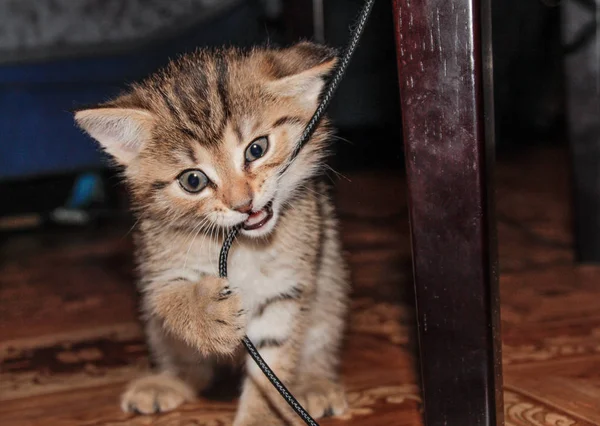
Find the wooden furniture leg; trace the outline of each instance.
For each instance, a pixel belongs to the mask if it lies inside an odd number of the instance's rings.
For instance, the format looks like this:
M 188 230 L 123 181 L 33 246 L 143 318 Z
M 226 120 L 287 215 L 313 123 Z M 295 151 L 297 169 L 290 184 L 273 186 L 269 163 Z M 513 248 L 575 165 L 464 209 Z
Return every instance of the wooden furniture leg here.
M 496 243 L 491 178 L 494 156 L 490 0 L 393 0 L 409 197 L 413 258 L 418 317 L 418 328 L 426 425 L 431 426 L 487 426 L 503 424 L 502 388 Z
M 565 76 L 567 103 L 568 136 L 571 150 L 573 169 L 573 180 L 575 236 L 575 246 L 577 259 L 582 262 L 600 263 L 600 94 L 600 63 L 598 59 L 598 27 L 597 3 L 593 0 L 576 0 L 563 3 L 563 31 L 565 58 Z

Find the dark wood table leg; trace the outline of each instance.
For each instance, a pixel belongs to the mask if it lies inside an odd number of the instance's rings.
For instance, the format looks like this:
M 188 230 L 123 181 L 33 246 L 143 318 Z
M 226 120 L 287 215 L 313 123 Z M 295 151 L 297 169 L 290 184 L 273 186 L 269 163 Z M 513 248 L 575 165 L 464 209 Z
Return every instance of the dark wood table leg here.
M 568 135 L 572 157 L 574 185 L 573 190 L 575 206 L 575 245 L 578 261 L 600 263 L 600 65 L 598 58 L 597 6 L 594 1 L 577 0 L 563 3 L 563 31 L 565 54 L 565 72 L 567 103 Z
M 431 426 L 486 426 L 503 424 L 502 388 L 496 243 L 491 177 L 494 158 L 490 5 L 488 0 L 393 0 L 409 195 L 412 242 L 426 425 Z

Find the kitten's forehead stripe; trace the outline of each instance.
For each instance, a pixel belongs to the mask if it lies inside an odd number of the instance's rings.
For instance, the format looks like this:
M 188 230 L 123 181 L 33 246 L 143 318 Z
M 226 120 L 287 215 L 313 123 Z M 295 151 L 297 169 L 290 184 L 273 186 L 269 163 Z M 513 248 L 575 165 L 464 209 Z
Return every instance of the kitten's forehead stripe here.
M 178 130 L 186 135 L 191 138 L 195 138 L 194 139 L 198 136 L 194 132 L 186 127 L 178 127 Z
M 204 121 L 210 120 L 211 111 L 208 105 L 204 102 L 207 96 L 209 85 L 205 69 L 197 70 L 195 66 L 188 70 L 187 71 L 187 79 L 179 83 L 180 88 L 183 93 L 183 97 L 186 101 L 185 106 L 197 126 L 201 127 Z M 190 86 L 191 90 L 189 91 L 184 90 L 185 86 Z M 199 108 L 201 103 L 204 104 Z
M 207 114 L 210 110 L 207 108 L 197 108 L 196 103 L 192 97 L 194 96 L 198 96 L 197 81 L 195 80 L 186 81 L 176 80 L 174 83 L 173 91 L 176 99 L 180 102 L 182 111 L 191 125 L 195 127 L 201 127 L 203 122 L 209 119 Z M 190 93 L 190 90 L 185 90 L 187 85 L 195 93 Z M 201 88 L 201 90 L 205 90 L 205 87 Z M 205 81 L 207 79 L 203 76 Z
M 183 115 L 182 108 L 178 105 L 175 104 L 179 98 L 176 95 L 172 100 L 171 95 L 175 89 L 174 89 L 165 85 L 163 86 L 158 86 L 158 91 L 162 97 L 163 100 L 171 115 L 174 120 L 176 129 L 180 132 L 190 137 L 195 138 L 196 136 L 195 132 L 191 129 L 185 118 Z
M 229 68 L 223 54 L 221 54 L 216 57 L 217 85 L 217 89 L 220 101 L 222 105 L 223 110 L 223 120 L 222 127 L 224 128 L 227 121 L 231 115 L 231 104 L 230 106 L 227 90 L 227 83 Z
M 173 117 L 179 120 L 180 117 L 179 112 L 171 100 L 167 92 L 166 87 L 162 86 L 159 86 L 158 89 L 160 94 L 161 94 L 166 106 Z

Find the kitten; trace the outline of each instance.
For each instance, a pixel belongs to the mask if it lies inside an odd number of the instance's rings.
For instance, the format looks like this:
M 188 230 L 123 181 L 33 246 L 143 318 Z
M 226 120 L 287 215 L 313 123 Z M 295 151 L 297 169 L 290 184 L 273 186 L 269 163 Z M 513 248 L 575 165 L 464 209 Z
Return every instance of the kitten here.
M 291 166 L 280 175 L 303 129 L 316 108 L 325 79 L 337 61 L 332 49 L 309 43 L 301 43 L 287 49 L 203 50 L 181 58 L 112 102 L 76 112 L 76 121 L 122 166 L 139 221 L 136 239 L 143 312 L 149 345 L 159 372 L 132 382 L 122 397 L 123 410 L 145 413 L 168 411 L 191 399 L 214 380 L 214 365 L 241 352 L 241 339 L 246 333 L 269 365 L 314 417 L 343 413 L 347 403 L 338 379 L 338 364 L 349 290 L 347 272 L 342 256 L 332 204 L 319 178 L 330 132 L 327 122 L 322 124 Z M 234 424 L 238 426 L 302 423 L 248 356 L 241 398 Z M 243 229 L 231 249 L 228 280 L 218 278 L 218 255 L 226 230 L 241 223 Z

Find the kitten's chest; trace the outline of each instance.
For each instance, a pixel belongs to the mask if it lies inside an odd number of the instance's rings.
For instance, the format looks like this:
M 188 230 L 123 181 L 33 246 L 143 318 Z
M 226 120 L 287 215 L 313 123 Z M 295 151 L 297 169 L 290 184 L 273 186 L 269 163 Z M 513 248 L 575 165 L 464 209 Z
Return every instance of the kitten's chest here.
M 298 273 L 294 266 L 293 255 L 277 247 L 259 248 L 249 245 L 235 245 L 231 250 L 228 261 L 228 278 L 231 286 L 241 292 L 245 309 L 252 311 L 266 300 L 287 292 L 298 284 Z M 214 274 L 218 272 L 218 253 L 206 253 L 201 258 L 205 259 L 201 268 L 206 272 Z

